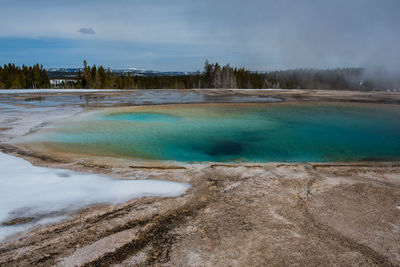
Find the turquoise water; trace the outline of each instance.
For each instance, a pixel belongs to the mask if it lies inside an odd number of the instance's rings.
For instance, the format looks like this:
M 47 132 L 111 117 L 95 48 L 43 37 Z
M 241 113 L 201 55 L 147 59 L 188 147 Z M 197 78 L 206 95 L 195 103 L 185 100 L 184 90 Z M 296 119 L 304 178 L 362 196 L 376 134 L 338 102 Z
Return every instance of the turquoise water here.
M 157 160 L 169 160 L 189 162 L 211 161 L 216 162 L 309 162 L 384 160 L 400 159 L 400 108 L 389 105 L 376 105 L 324 104 L 250 104 L 162 106 L 104 111 L 88 114 L 59 124 L 39 132 L 34 141 L 46 142 L 54 148 L 74 152 L 84 152 L 89 154 L 138 158 Z
M 173 116 L 169 115 L 160 113 L 138 112 L 134 112 L 136 113 L 123 113 L 111 114 L 107 116 L 101 118 L 101 119 L 105 119 L 109 121 L 121 121 L 140 122 L 174 122 L 178 120 L 180 118 Z

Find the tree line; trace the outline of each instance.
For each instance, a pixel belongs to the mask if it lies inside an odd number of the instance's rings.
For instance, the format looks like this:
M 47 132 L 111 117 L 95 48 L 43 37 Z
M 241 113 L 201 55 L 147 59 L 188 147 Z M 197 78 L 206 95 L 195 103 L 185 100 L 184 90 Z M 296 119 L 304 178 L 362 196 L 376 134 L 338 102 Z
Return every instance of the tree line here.
M 108 67 L 107 71 L 103 66 L 88 66 L 86 61 L 84 61 L 84 66 L 83 71 L 78 70 L 76 81 L 72 84 L 66 84 L 66 88 L 71 85 L 75 88 L 96 89 L 103 89 L 107 88 L 116 89 L 181 89 L 198 88 L 201 77 L 200 71 L 195 75 L 165 76 L 167 75 L 153 76 L 147 76 L 131 75 L 130 73 L 124 74 L 114 74 Z
M 42 65 L 37 64 L 32 66 L 28 66 L 22 65 L 22 67 L 16 66 L 10 63 L 8 65 L 0 66 L 0 89 L 17 89 L 24 88 L 28 89 L 43 88 L 50 88 L 50 80 L 45 69 L 44 69 Z
M 89 66 L 85 60 L 84 65 L 72 79 L 61 79 L 57 82 L 50 83 L 45 69 L 37 64 L 31 67 L 22 66 L 21 68 L 11 64 L 0 67 L 0 88 L 72 88 L 95 89 L 181 89 L 204 88 L 225 88 L 252 89 L 271 88 L 294 89 L 319 89 L 352 90 L 392 89 L 400 86 L 400 80 L 390 80 L 386 78 L 376 79 L 383 75 L 374 75 L 372 79 L 365 76 L 365 71 L 361 68 L 341 68 L 324 70 L 312 69 L 301 69 L 265 72 L 255 72 L 242 68 L 234 68 L 227 64 L 223 67 L 217 63 L 210 64 L 206 59 L 203 71 L 185 75 L 169 76 L 165 75 L 151 76 L 133 75 L 129 73 L 114 73 L 110 69 L 95 65 Z
M 204 88 L 227 88 L 250 89 L 272 88 L 293 89 L 345 89 L 354 90 L 365 89 L 361 82 L 364 71 L 360 68 L 348 68 L 328 70 L 301 69 L 293 70 L 266 72 L 253 72 L 244 68 L 233 68 L 229 64 L 222 66 L 218 63 L 210 64 L 206 59 L 203 72 L 198 71 L 192 75 L 169 76 L 147 76 L 131 75 L 130 73 L 117 75 L 109 69 L 105 70 L 103 66 L 96 67 L 96 65 L 88 66 L 85 60 L 83 71 L 79 71 L 74 86 L 76 88 L 88 88 L 101 89 L 105 88 L 126 89 L 181 89 Z

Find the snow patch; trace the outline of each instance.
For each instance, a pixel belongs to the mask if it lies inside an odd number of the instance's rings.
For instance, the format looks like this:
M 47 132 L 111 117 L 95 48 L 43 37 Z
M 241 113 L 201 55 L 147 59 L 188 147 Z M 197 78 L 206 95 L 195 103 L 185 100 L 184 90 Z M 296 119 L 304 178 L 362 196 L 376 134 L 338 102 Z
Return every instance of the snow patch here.
M 189 188 L 191 184 L 156 180 L 122 180 L 112 179 L 101 175 L 80 173 L 71 171 L 34 166 L 24 159 L 8 155 L 0 152 L 0 241 L 11 235 L 22 231 L 26 231 L 35 226 L 56 222 L 65 218 L 74 211 L 90 205 L 103 203 L 110 204 L 119 204 L 134 198 L 149 196 L 158 197 L 175 197 L 181 195 Z

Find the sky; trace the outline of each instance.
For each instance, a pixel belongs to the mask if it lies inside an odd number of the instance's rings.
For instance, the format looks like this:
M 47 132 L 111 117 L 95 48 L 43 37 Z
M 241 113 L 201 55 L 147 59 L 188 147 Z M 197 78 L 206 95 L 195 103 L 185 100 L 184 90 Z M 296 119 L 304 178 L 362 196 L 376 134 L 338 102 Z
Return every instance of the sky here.
M 202 68 L 205 60 L 261 71 L 298 68 L 377 67 L 400 71 L 400 0 L 200 0 L 112 0 L 71 0 L 67 1 L 53 0 L 0 0 L 0 64 L 12 62 L 18 65 L 40 63 L 47 67 L 80 67 L 85 58 L 89 63 L 114 68 L 135 68 L 165 71 L 194 71 Z

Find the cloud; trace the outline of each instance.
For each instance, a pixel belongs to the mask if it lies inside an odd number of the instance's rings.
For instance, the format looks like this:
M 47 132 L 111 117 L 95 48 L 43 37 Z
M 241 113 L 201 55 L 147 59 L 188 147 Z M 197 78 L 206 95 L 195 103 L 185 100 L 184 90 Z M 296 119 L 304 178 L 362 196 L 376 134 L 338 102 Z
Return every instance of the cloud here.
M 195 70 L 203 65 L 206 57 L 210 61 L 258 70 L 267 70 L 310 67 L 322 68 L 382 66 L 391 69 L 400 70 L 400 54 L 398 48 L 400 41 L 400 17 L 398 13 L 400 6 L 400 0 L 339 0 L 331 1 L 309 0 L 298 1 L 286 0 L 253 0 L 249 2 L 238 0 L 186 0 L 154 0 L 150 1 L 132 0 L 114 0 L 112 4 L 107 0 L 73 0 L 65 1 L 43 0 L 36 1 L 26 0 L 0 0 L 2 12 L 0 23 L 8 27 L 0 27 L 0 38 L 29 38 L 36 44 L 35 40 L 42 38 L 47 40 L 62 39 L 70 45 L 71 53 L 88 57 L 87 53 L 95 50 L 103 54 L 112 55 L 111 59 L 103 64 L 118 65 L 122 67 L 128 54 L 132 56 L 129 60 L 139 67 L 158 69 Z M 18 52 L 14 46 L 6 46 L 5 41 L 0 41 L 0 59 L 7 62 L 13 59 L 10 55 L 19 55 L 26 54 L 27 60 L 33 57 L 22 47 Z M 39 48 L 29 47 L 39 55 L 34 59 L 42 62 L 48 53 L 41 53 L 43 47 L 58 54 L 58 48 L 40 44 Z M 26 47 L 27 42 L 21 42 L 21 46 Z M 148 52 L 152 52 L 151 56 L 144 57 Z M 98 53 L 97 58 L 105 58 Z M 89 46 L 86 42 L 92 42 Z
M 83 34 L 95 34 L 95 31 L 91 28 L 82 27 L 77 31 Z

